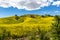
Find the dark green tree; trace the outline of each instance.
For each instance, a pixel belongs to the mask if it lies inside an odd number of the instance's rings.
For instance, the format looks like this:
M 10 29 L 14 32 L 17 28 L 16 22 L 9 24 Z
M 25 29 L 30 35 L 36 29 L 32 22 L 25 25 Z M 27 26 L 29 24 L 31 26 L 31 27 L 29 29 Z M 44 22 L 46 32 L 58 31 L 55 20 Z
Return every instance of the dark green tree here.
M 60 23 L 60 19 L 58 15 L 55 15 L 55 17 L 56 25 L 55 25 L 57 33 L 58 39 L 59 40 L 60 40 L 60 25 L 59 25 Z
M 37 18 L 35 16 L 37 15 L 30 15 L 31 18 Z
M 16 13 L 15 15 L 15 19 L 18 20 L 19 18 L 19 17 Z

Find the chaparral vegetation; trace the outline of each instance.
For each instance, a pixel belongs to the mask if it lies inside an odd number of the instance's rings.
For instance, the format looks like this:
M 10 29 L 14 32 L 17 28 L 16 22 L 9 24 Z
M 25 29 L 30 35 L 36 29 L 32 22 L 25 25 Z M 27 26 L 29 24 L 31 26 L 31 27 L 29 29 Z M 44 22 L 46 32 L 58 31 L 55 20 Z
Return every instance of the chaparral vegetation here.
M 30 14 L 27 14 L 29 15 L 25 15 L 19 16 L 17 15 L 9 17 L 4 18 L 0 18 L 0 40 L 60 40 L 60 16 L 56 15 L 55 16 L 47 15 L 38 15 L 32 14 L 34 15 Z

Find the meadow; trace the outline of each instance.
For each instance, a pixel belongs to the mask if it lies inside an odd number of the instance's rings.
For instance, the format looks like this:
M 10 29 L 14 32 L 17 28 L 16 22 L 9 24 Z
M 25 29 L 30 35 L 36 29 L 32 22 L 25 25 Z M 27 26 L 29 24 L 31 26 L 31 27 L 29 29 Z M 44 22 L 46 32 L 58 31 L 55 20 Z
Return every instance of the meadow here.
M 59 31 L 60 33 L 60 26 L 59 24 L 60 20 L 59 22 L 60 18 L 59 19 L 60 16 L 55 15 L 57 16 L 45 15 L 26 15 L 18 16 L 17 15 L 13 16 L 4 18 L 0 18 L 0 40 L 60 40 L 59 36 L 60 38 L 59 34 L 60 35 Z

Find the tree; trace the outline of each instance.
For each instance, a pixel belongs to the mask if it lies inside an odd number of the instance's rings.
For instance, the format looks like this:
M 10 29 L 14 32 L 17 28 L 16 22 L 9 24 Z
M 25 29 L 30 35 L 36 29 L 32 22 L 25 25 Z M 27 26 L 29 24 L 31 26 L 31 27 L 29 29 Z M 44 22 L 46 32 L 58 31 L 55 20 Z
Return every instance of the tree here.
M 60 25 L 59 27 L 60 22 L 59 24 L 60 19 L 58 15 L 55 15 L 55 19 L 56 23 L 55 24 L 57 25 L 55 25 L 57 33 L 58 40 L 60 40 Z
M 18 20 L 19 19 L 18 15 L 15 14 L 15 19 Z
M 31 18 L 35 18 L 36 15 L 30 15 Z

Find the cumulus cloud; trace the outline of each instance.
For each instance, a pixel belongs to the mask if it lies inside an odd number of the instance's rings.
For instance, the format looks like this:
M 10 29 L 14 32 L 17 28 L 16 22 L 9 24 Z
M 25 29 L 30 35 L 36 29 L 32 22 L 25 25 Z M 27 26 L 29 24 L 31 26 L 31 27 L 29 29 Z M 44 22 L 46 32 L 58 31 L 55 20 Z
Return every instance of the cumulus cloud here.
M 57 5 L 58 8 L 60 5 L 60 1 L 55 1 L 55 3 L 54 1 L 52 5 Z
M 0 7 L 7 8 L 11 7 L 21 9 L 30 10 L 34 10 L 43 8 L 43 7 L 51 5 L 52 2 L 54 6 L 55 5 L 59 5 L 60 3 L 59 2 L 57 3 L 53 1 L 55 0 L 0 0 Z

